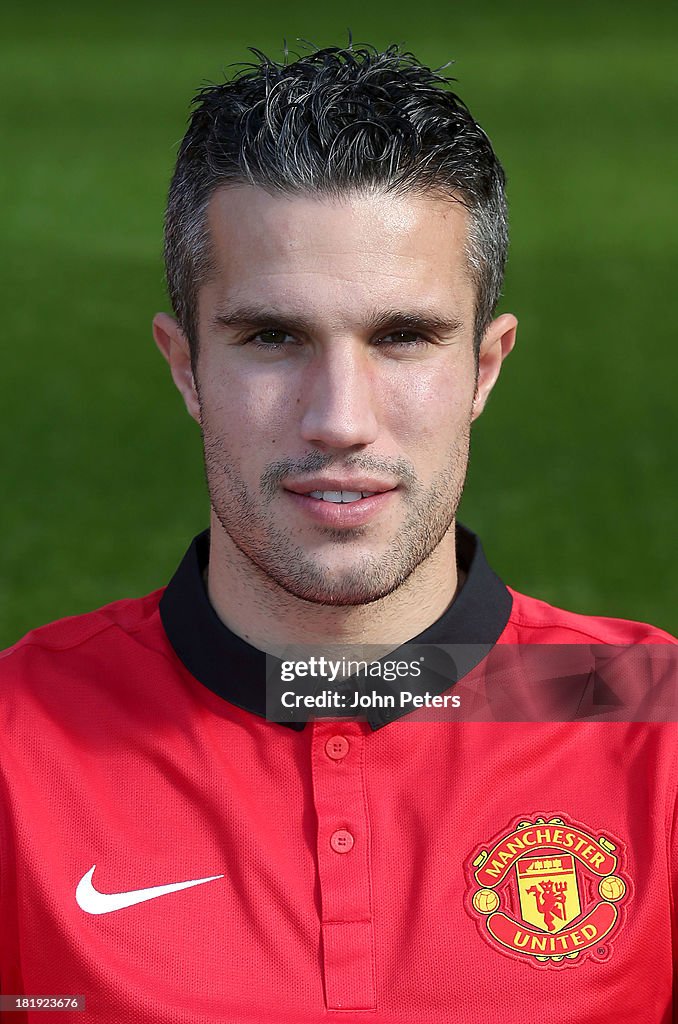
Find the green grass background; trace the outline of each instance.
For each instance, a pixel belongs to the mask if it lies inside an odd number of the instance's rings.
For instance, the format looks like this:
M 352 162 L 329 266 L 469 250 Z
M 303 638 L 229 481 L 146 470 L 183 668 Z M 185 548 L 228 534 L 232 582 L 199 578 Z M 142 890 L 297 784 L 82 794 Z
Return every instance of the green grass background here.
M 678 628 L 675 532 L 675 282 L 678 228 L 676 200 L 676 9 L 673 5 L 571 0 L 568 4 L 526 2 L 319 4 L 314 3 L 120 2 L 108 5 L 35 3 L 6 7 L 0 44 L 2 312 L 0 647 L 37 624 L 166 583 L 192 535 L 208 523 L 199 434 L 185 412 L 151 339 L 150 317 L 166 305 L 161 259 L 162 206 L 191 94 L 255 45 L 280 57 L 283 38 L 304 37 L 319 45 L 345 42 L 349 25 L 356 42 L 403 42 L 431 66 L 454 58 L 458 90 L 491 136 L 508 173 L 512 228 L 510 266 L 501 308 L 520 317 L 519 344 L 477 429 L 461 519 L 480 532 L 493 565 L 512 586 L 574 610 L 650 621 L 674 631 Z

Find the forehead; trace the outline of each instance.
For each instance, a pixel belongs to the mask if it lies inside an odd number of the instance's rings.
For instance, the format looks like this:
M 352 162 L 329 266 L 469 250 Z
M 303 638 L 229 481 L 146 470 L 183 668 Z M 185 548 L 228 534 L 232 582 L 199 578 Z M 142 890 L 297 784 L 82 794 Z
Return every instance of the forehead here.
M 339 198 L 310 195 L 273 195 L 251 184 L 220 188 L 209 201 L 208 226 L 212 250 L 212 277 L 205 290 L 216 298 L 244 299 L 265 290 L 269 302 L 286 302 L 298 297 L 328 305 L 334 300 L 344 305 L 380 301 L 402 304 L 406 301 L 453 304 L 461 312 L 472 307 L 473 293 L 466 257 L 468 214 L 464 207 L 453 199 L 416 195 L 395 196 L 382 193 L 348 194 Z

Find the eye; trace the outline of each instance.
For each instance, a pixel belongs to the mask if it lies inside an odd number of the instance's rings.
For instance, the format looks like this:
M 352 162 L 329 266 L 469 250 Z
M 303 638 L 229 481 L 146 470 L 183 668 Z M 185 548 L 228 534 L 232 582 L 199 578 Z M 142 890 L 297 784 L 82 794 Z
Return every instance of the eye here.
M 413 330 L 400 330 L 374 340 L 376 345 L 381 346 L 395 345 L 402 347 L 409 347 L 413 348 L 429 344 L 428 339 L 417 332 Z
M 256 348 L 269 350 L 279 350 L 285 347 L 285 339 L 292 337 L 284 331 L 272 328 L 260 331 L 256 334 L 248 337 L 246 343 L 254 343 Z

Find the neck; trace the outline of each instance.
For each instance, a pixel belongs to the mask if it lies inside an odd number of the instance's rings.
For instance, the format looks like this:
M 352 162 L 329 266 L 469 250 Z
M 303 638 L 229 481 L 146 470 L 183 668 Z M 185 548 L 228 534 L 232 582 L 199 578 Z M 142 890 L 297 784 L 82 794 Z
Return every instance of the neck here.
M 451 604 L 463 579 L 457 572 L 454 522 L 436 549 L 395 591 L 383 598 L 366 605 L 338 607 L 315 604 L 291 595 L 274 582 L 235 546 L 213 514 L 210 532 L 210 554 L 207 583 L 210 602 L 222 622 L 234 633 L 256 648 L 272 654 L 279 654 L 291 645 L 316 644 L 379 645 L 391 651 L 416 636 L 438 619 Z

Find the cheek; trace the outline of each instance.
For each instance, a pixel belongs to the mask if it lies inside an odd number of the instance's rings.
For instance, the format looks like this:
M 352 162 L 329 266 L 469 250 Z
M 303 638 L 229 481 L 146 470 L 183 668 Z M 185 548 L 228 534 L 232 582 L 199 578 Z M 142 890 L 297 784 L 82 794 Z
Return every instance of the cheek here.
M 442 456 L 452 443 L 467 433 L 471 418 L 474 392 L 473 379 L 466 374 L 454 373 L 451 369 L 446 373 L 435 372 L 412 374 L 411 378 L 388 390 L 384 404 L 387 429 L 398 441 L 414 450 L 425 451 Z
M 294 414 L 294 404 L 299 401 L 282 382 L 273 378 L 250 378 L 223 371 L 211 376 L 208 385 L 201 388 L 201 409 L 205 436 L 220 440 L 226 450 L 233 454 L 240 453 L 249 459 L 265 461 L 288 431 L 289 423 Z

